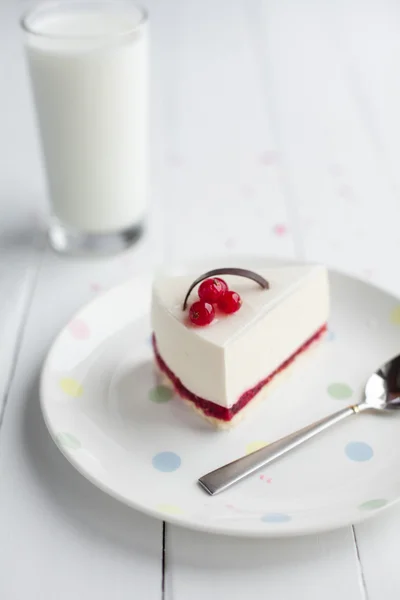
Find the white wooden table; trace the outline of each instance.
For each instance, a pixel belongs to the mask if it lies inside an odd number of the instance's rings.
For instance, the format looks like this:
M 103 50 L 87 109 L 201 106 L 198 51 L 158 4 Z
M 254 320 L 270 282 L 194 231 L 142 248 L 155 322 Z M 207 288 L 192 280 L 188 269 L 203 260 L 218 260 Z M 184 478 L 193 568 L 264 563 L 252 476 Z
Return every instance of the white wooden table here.
M 73 470 L 51 442 L 40 415 L 37 384 L 41 362 L 55 334 L 77 308 L 102 290 L 162 262 L 235 252 L 265 254 L 321 261 L 369 280 L 400 295 L 398 272 L 400 197 L 400 4 L 392 0 L 148 0 L 152 29 L 152 212 L 147 237 L 131 253 L 105 260 L 75 260 L 58 257 L 47 248 L 44 221 L 46 202 L 32 109 L 16 19 L 25 2 L 0 1 L 0 399 L 0 600 L 189 600 L 212 599 L 399 600 L 400 505 L 357 527 L 306 538 L 258 541 L 227 539 L 187 531 L 149 519 L 104 495 Z

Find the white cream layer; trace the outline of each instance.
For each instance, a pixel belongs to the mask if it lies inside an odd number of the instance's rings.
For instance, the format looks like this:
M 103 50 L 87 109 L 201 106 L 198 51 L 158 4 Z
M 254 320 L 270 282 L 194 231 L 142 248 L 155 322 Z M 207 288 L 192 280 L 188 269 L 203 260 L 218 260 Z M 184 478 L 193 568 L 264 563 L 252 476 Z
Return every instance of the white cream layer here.
M 300 266 L 258 270 L 270 283 L 270 290 L 262 290 L 254 281 L 234 276 L 223 277 L 229 286 L 241 295 L 242 305 L 239 311 L 232 315 L 220 316 L 207 327 L 192 326 L 188 321 L 188 311 L 182 312 L 182 302 L 190 285 L 199 274 L 178 277 L 157 279 L 154 283 L 152 305 L 152 324 L 161 357 L 186 388 L 196 395 L 224 407 L 230 407 L 237 402 L 241 395 L 278 368 L 289 357 L 293 354 L 326 323 L 329 313 L 329 289 L 326 268 L 319 266 Z M 197 299 L 197 289 L 192 293 L 189 303 Z

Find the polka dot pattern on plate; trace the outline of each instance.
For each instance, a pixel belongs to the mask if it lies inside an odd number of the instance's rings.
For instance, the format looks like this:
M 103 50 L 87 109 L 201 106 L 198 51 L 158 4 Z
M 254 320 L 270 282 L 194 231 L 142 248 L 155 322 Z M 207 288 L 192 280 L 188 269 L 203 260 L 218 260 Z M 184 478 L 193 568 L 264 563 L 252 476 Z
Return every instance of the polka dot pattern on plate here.
M 265 523 L 282 523 L 289 522 L 291 519 L 290 515 L 283 513 L 266 513 L 261 517 L 261 521 Z
M 359 505 L 359 509 L 364 510 L 375 510 L 381 508 L 382 508 L 388 504 L 388 500 L 384 499 L 373 499 L 368 501 L 367 501 Z
M 90 338 L 90 331 L 89 327 L 85 321 L 77 318 L 70 322 L 68 326 L 68 330 L 72 337 L 77 340 L 84 340 Z
M 329 385 L 327 389 L 328 394 L 333 398 L 338 399 L 347 399 L 351 397 L 353 393 L 352 388 L 348 384 L 340 382 L 334 382 Z
M 172 515 L 176 515 L 183 514 L 184 511 L 178 506 L 173 504 L 161 504 L 157 505 L 156 509 L 164 513 Z
M 72 450 L 76 450 L 80 448 L 81 448 L 81 444 L 79 440 L 73 435 L 69 433 L 63 432 L 64 433 L 59 433 L 56 438 L 57 443 L 61 446 Z
M 152 461 L 153 467 L 159 471 L 164 472 L 171 472 L 175 471 L 179 468 L 181 464 L 181 460 L 180 456 L 173 452 L 168 451 L 164 451 L 157 454 L 153 457 Z
M 390 320 L 393 324 L 400 325 L 400 305 L 399 305 L 392 309 L 390 316 Z
M 76 379 L 66 377 L 61 379 L 60 386 L 64 393 L 72 397 L 80 397 L 83 392 L 83 387 Z
M 162 385 L 158 385 L 150 390 L 149 394 L 149 398 L 152 402 L 159 403 L 159 404 L 168 402 L 172 398 L 174 394 L 172 390 L 166 386 Z
M 269 444 L 265 441 L 261 440 L 257 440 L 247 444 L 245 450 L 246 454 L 250 454 L 264 447 Z
M 354 441 L 347 444 L 345 448 L 345 453 L 348 458 L 353 461 L 360 462 L 364 462 L 370 460 L 373 456 L 374 453 L 372 448 L 368 443 L 358 441 Z

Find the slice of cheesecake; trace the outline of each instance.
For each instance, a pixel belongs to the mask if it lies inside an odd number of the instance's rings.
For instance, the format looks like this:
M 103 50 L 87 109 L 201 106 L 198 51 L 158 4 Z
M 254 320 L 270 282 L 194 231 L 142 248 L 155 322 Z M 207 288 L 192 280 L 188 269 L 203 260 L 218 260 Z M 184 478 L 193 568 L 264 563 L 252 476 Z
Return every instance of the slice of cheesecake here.
M 329 290 L 327 272 L 325 267 L 308 265 L 261 269 L 256 274 L 268 281 L 268 289 L 264 289 L 253 280 L 232 275 L 222 277 L 229 288 L 239 294 L 240 309 L 233 314 L 223 314 L 216 305 L 212 322 L 202 327 L 194 325 L 189 318 L 189 309 L 183 310 L 183 303 L 188 291 L 199 273 L 189 276 L 163 277 L 156 280 L 153 287 L 152 310 L 153 342 L 157 367 L 167 383 L 205 417 L 219 427 L 229 427 L 248 405 L 268 392 L 270 382 L 322 336 L 326 329 L 329 310 Z M 189 305 L 198 299 L 198 288 L 194 287 L 189 297 Z

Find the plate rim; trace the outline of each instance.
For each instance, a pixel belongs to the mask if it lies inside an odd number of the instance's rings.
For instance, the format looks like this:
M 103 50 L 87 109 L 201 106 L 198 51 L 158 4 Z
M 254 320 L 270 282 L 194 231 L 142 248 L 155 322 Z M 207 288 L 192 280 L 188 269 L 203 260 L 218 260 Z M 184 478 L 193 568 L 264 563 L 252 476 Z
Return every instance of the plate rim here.
M 44 381 L 47 374 L 49 360 L 59 340 L 66 330 L 70 322 L 80 318 L 81 314 L 96 304 L 111 293 L 126 288 L 134 281 L 139 281 L 144 285 L 150 285 L 157 269 L 150 274 L 139 273 L 122 282 L 103 291 L 74 311 L 68 320 L 58 331 L 47 350 L 40 374 L 39 388 L 40 408 L 46 428 L 56 447 L 72 466 L 96 488 L 129 507 L 152 518 L 191 530 L 216 535 L 221 535 L 240 538 L 265 539 L 275 539 L 296 537 L 316 534 L 353 526 L 372 518 L 400 502 L 400 496 L 374 511 L 360 511 L 356 519 L 351 522 L 325 526 L 301 527 L 295 530 L 275 529 L 263 529 L 255 530 L 238 529 L 222 525 L 204 524 L 185 518 L 185 514 L 175 515 L 142 504 L 121 495 L 114 488 L 104 484 L 91 474 L 89 470 L 83 467 L 72 452 L 60 443 L 53 431 L 52 425 L 47 410 L 44 389 Z M 200 265 L 212 261 L 231 262 L 236 259 L 241 262 L 257 263 L 263 261 L 264 267 L 269 261 L 281 265 L 322 264 L 260 254 L 255 255 L 237 254 L 219 258 L 194 259 L 183 263 L 173 263 L 169 266 L 163 265 L 161 270 L 165 272 L 172 272 L 176 269 L 183 273 L 190 269 L 200 268 Z M 400 302 L 400 298 L 386 289 L 366 280 L 327 265 L 328 275 L 333 274 L 370 287 Z

